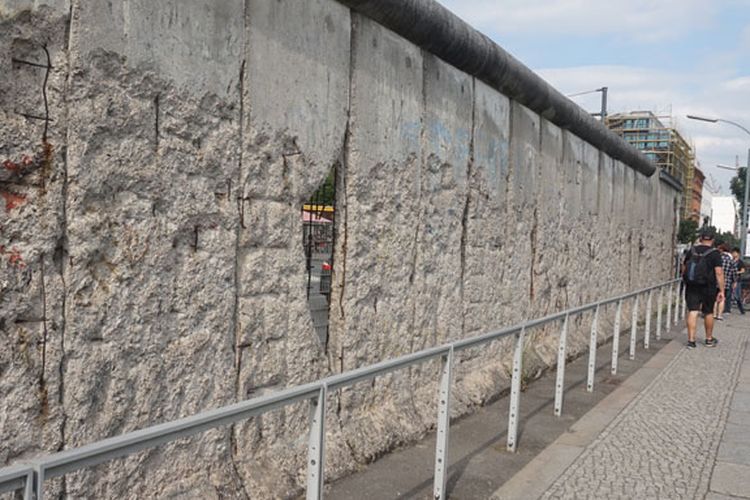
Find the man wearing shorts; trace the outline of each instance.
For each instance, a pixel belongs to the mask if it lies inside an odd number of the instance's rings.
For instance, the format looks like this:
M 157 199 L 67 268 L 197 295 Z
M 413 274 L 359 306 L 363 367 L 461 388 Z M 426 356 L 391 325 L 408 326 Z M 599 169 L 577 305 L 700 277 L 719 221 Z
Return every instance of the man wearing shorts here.
M 686 320 L 688 333 L 688 340 L 687 347 L 693 350 L 696 346 L 695 338 L 699 311 L 704 314 L 705 339 L 704 343 L 706 347 L 714 347 L 718 341 L 713 337 L 714 315 L 714 305 L 717 298 L 724 299 L 724 277 L 722 267 L 722 260 L 720 252 L 713 247 L 714 235 L 711 230 L 706 229 L 701 231 L 698 244 L 688 251 L 683 266 L 683 279 L 686 284 L 686 303 L 688 311 Z

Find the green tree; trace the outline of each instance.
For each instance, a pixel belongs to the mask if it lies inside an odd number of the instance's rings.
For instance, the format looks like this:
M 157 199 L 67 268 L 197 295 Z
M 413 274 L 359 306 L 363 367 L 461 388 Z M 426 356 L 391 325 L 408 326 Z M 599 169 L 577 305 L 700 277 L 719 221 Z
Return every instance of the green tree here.
M 324 181 L 315 192 L 314 192 L 310 202 L 314 204 L 328 205 L 335 206 L 335 168 L 332 168 Z
M 716 239 L 717 242 L 722 242 L 726 245 L 731 249 L 735 247 L 739 247 L 739 240 L 735 237 L 733 233 L 726 231 L 728 232 L 718 233 L 717 232 Z
M 746 167 L 741 167 L 737 170 L 737 174 L 731 179 L 730 184 L 730 189 L 732 193 L 735 197 L 737 201 L 739 206 L 739 210 L 740 214 L 745 213 L 743 212 L 744 202 L 745 180 L 746 171 Z
M 683 244 L 687 244 L 692 243 L 695 239 L 697 234 L 698 226 L 698 222 L 689 219 L 680 221 L 677 238 L 679 242 Z

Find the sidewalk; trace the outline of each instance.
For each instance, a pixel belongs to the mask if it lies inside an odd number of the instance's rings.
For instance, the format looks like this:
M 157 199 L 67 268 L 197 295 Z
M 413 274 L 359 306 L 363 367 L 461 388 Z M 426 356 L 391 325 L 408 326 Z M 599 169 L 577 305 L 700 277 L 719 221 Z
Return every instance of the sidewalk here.
M 528 464 L 493 495 L 493 499 L 533 499 L 668 498 L 716 500 L 734 498 L 750 498 L 750 350 L 747 346 L 750 335 L 750 317 L 734 314 L 716 325 L 715 334 L 720 341 L 716 348 L 706 348 L 700 342 L 697 349 L 689 350 L 684 347 L 685 335 L 679 336 Z M 702 326 L 697 337 L 702 340 Z
M 606 397 L 624 385 L 631 385 L 638 372 L 644 386 L 662 369 L 643 372 L 643 366 L 670 346 L 679 347 L 669 353 L 668 358 L 672 358 L 680 346 L 670 343 L 672 336 L 680 336 L 681 327 L 674 327 L 660 342 L 652 338 L 650 350 L 643 349 L 641 330 L 635 360 L 628 359 L 627 348 L 629 332 L 622 333 L 618 375 L 610 375 L 611 342 L 598 348 L 596 384 L 592 393 L 586 391 L 587 355 L 566 364 L 564 411 L 561 417 L 554 416 L 555 370 L 550 370 L 540 379 L 529 384 L 521 399 L 518 452 L 512 453 L 506 452 L 506 436 L 509 399 L 504 397 L 477 410 L 474 414 L 451 423 L 447 490 L 449 498 L 464 500 L 488 498 L 556 440 L 560 436 L 567 432 L 585 415 Z M 432 483 L 435 443 L 433 433 L 421 441 L 385 455 L 361 471 L 326 486 L 326 498 L 330 500 L 407 498 L 423 499 L 432 498 Z

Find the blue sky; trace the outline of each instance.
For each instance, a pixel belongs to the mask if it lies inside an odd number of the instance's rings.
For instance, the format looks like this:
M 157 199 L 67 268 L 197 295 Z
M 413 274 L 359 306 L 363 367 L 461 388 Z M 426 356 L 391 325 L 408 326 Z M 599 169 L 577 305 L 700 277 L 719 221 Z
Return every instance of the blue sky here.
M 750 0 L 635 0 L 623 1 L 601 0 L 438 0 L 444 5 L 491 38 L 565 94 L 609 86 L 609 112 L 645 109 L 674 117 L 674 124 L 694 145 L 701 168 L 726 192 L 732 173 L 715 167 L 717 163 L 734 165 L 738 155 L 742 166 L 746 163 L 750 137 L 731 126 L 696 122 L 685 119 L 686 114 L 702 114 L 737 121 L 750 128 Z M 599 94 L 573 98 L 578 104 L 591 111 L 598 111 Z

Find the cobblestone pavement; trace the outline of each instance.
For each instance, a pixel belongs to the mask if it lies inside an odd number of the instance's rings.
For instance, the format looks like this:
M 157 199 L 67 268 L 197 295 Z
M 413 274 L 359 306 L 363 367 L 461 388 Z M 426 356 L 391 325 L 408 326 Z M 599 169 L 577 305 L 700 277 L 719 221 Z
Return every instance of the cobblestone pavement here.
M 609 425 L 578 457 L 540 498 L 546 499 L 657 498 L 704 498 L 707 494 L 719 446 L 750 334 L 745 319 L 737 317 L 732 328 L 727 322 L 717 327 L 716 334 L 720 341 L 716 348 L 706 348 L 701 344 L 694 350 L 682 349 L 665 368 Z

